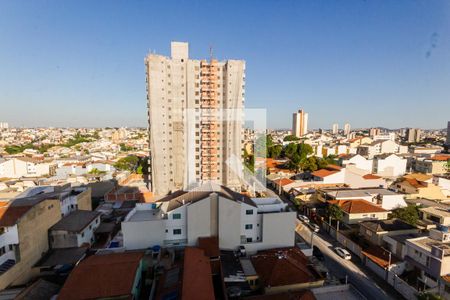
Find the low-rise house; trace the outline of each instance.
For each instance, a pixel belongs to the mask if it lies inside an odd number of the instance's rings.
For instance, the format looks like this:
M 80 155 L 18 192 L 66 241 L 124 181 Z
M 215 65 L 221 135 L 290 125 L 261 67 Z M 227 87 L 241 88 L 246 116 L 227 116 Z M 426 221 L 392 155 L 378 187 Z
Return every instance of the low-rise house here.
M 440 188 L 445 197 L 450 198 L 450 175 L 435 175 L 434 177 L 433 175 L 432 183 Z
M 421 198 L 439 200 L 443 200 L 447 198 L 443 193 L 440 187 L 432 183 L 432 177 L 433 176 L 419 173 L 415 173 L 413 174 L 409 174 L 404 176 L 398 181 L 393 184 L 393 187 L 400 192 L 407 194 L 407 197 L 413 199 Z
M 330 165 L 326 168 L 322 169 L 312 172 L 311 174 L 313 177 L 313 181 L 319 181 L 324 184 L 339 184 L 339 183 L 343 184 L 345 181 L 345 171 L 340 167 L 332 165 Z
M 422 283 L 425 288 L 434 288 L 438 286 L 438 283 L 441 277 L 450 274 L 450 234 L 447 226 L 441 230 L 435 229 L 430 229 L 430 235 L 406 240 L 406 245 L 407 249 L 405 260 L 420 274 L 418 278 Z
M 49 229 L 50 243 L 52 248 L 56 249 L 59 248 L 65 248 L 80 247 L 84 245 L 92 245 L 95 241 L 94 231 L 100 226 L 100 213 L 95 211 L 80 210 L 76 210 L 63 218 Z
M 210 261 L 209 257 L 205 255 L 204 250 L 193 247 L 186 247 L 184 252 L 183 275 L 183 281 L 181 295 L 181 299 L 190 299 L 207 300 L 215 298 L 212 277 Z
M 254 255 L 250 259 L 252 264 L 259 278 L 260 285 L 264 290 L 264 294 L 277 294 L 289 291 L 297 291 L 322 286 L 325 279 L 312 268 L 307 257 L 296 247 L 291 248 L 284 248 L 261 251 Z
M 400 154 L 408 152 L 408 148 L 405 146 L 400 145 L 395 142 L 391 140 L 379 140 L 371 143 L 371 144 L 359 146 L 358 149 L 357 153 L 370 159 L 379 154 L 392 153 Z
M 373 173 L 381 176 L 388 177 L 395 177 L 403 175 L 406 173 L 407 159 L 402 158 L 394 154 L 383 154 L 379 155 L 376 155 L 373 160 Z
M 124 246 L 128 249 L 143 249 L 157 245 L 183 245 L 194 246 L 199 237 L 218 236 L 220 249 L 234 250 L 240 245 L 245 245 L 248 252 L 277 247 L 288 247 L 294 245 L 296 213 L 287 211 L 286 206 L 279 198 L 251 198 L 222 186 L 208 184 L 187 192 L 183 191 L 176 192 L 155 203 L 139 204 L 128 214 L 122 224 L 122 230 L 124 238 Z
M 0 161 L 0 178 L 11 178 L 32 177 L 51 176 L 55 174 L 56 169 L 57 165 L 51 160 L 40 159 L 25 157 L 16 157 L 9 159 Z
M 344 215 L 342 221 L 347 224 L 356 224 L 362 221 L 373 220 L 384 220 L 388 218 L 388 211 L 368 201 L 361 199 L 352 199 L 348 200 L 342 199 L 344 200 L 332 200 L 327 202 L 330 204 L 335 204 L 339 206 L 342 210 Z
M 448 163 L 450 159 L 450 155 L 441 154 L 437 154 L 427 159 L 417 159 L 415 163 L 415 171 L 417 172 L 429 174 L 445 174 L 449 172 Z
M 341 165 L 345 167 L 351 165 L 352 165 L 359 169 L 365 170 L 370 173 L 372 172 L 373 168 L 373 160 L 369 159 L 367 159 L 364 157 L 358 154 L 351 154 L 349 155 L 341 156 L 339 159 Z
M 365 239 L 373 244 L 380 246 L 384 246 L 386 244 L 385 237 L 387 236 L 391 236 L 420 233 L 420 230 L 416 227 L 406 223 L 401 220 L 397 219 L 391 219 L 389 220 L 367 221 L 359 223 L 360 227 L 359 232 Z
M 406 207 L 407 205 L 404 199 L 404 195 L 388 190 L 384 188 L 360 188 L 356 189 L 344 188 L 324 188 L 319 190 L 318 191 L 318 199 L 322 201 L 335 200 L 342 200 L 361 199 L 374 203 L 372 204 L 380 205 L 383 209 L 387 210 L 391 210 L 400 207 Z
M 420 208 L 421 215 L 423 220 L 432 222 L 438 225 L 446 226 L 450 226 L 450 210 L 439 207 L 427 207 L 425 208 Z
M 84 260 L 74 268 L 67 279 L 58 296 L 58 299 L 66 300 L 85 299 L 139 299 L 142 282 L 142 273 L 144 268 L 143 259 L 144 253 L 140 252 L 127 252 L 123 253 L 115 253 L 109 254 L 93 255 Z

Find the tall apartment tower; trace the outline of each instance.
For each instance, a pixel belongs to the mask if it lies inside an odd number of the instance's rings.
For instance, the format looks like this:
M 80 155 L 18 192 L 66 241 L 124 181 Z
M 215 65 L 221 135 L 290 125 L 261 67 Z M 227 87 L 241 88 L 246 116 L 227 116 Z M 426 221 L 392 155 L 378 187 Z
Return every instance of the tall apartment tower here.
M 211 61 L 189 59 L 189 43 L 171 42 L 171 57 L 150 53 L 145 59 L 148 112 L 150 154 L 150 188 L 155 195 L 164 195 L 175 190 L 186 189 L 193 185 L 211 181 L 236 189 L 240 187 L 240 177 L 242 170 L 242 136 L 245 81 L 245 62 L 241 60 L 229 60 L 221 62 L 211 58 Z
M 304 112 L 303 110 L 299 110 L 299 111 L 294 113 L 293 116 L 292 134 L 296 136 L 297 137 L 301 137 L 307 134 L 308 128 L 308 113 Z
M 349 123 L 345 123 L 344 128 L 344 134 L 347 135 L 350 133 L 351 129 L 351 127 Z
M 415 143 L 420 141 L 421 137 L 421 130 L 416 128 L 408 128 L 406 134 L 406 136 L 407 142 L 411 143 Z
M 448 146 L 450 146 L 450 121 L 448 121 L 447 128 L 447 132 L 446 143 L 444 143 Z
M 333 135 L 338 134 L 339 127 L 340 126 L 336 123 L 332 125 L 332 133 Z

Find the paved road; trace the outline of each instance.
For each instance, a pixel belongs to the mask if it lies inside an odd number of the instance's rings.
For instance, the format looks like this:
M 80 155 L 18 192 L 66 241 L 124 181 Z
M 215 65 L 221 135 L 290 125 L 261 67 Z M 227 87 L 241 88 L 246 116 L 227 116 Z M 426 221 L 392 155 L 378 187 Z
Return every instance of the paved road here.
M 361 293 L 368 299 L 382 300 L 383 299 L 396 299 L 396 295 L 390 295 L 378 285 L 374 281 L 365 271 L 351 261 L 343 259 L 336 254 L 333 249 L 333 245 L 331 240 L 327 241 L 325 236 L 324 236 L 319 233 L 314 235 L 313 240 L 313 245 L 317 246 L 325 256 L 325 265 L 332 274 L 333 275 L 338 278 L 345 278 L 346 274 L 349 282 Z M 312 233 L 308 226 L 298 220 L 297 222 L 296 232 L 306 241 L 310 243 Z

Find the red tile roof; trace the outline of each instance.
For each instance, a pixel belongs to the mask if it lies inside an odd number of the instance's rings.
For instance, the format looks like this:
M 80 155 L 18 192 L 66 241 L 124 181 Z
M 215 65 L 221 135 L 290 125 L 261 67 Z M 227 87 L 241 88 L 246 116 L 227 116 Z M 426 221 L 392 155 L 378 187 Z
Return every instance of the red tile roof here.
M 314 282 L 322 280 L 322 278 L 317 274 L 313 274 L 312 270 L 308 268 L 308 260 L 301 250 L 295 247 L 290 248 L 274 249 L 259 252 L 255 255 L 251 257 L 251 261 L 256 271 L 263 283 L 267 287 L 285 286 L 287 285 Z
M 281 182 L 281 186 L 284 186 L 292 183 L 295 182 L 295 181 L 288 178 L 280 178 L 282 179 L 278 179 L 274 181 L 277 185 L 280 185 Z
M 342 167 L 337 165 L 331 164 L 330 164 L 326 166 L 326 169 L 331 170 L 338 170 L 338 171 L 342 169 Z
M 204 253 L 203 249 L 192 247 L 186 247 L 184 255 L 183 285 L 182 290 L 182 300 L 189 300 L 194 299 L 199 300 L 212 300 L 215 298 L 210 264 L 210 260 Z
M 363 176 L 364 179 L 369 180 L 375 179 L 379 179 L 382 177 L 372 174 L 367 174 Z
M 426 186 L 424 185 L 417 180 L 413 178 L 405 178 L 405 181 L 408 183 L 412 186 L 416 188 L 422 188 Z
M 372 246 L 362 251 L 363 255 L 367 256 L 369 258 L 374 262 L 383 268 L 387 268 L 389 265 L 389 252 L 385 250 L 378 246 Z M 400 260 L 395 257 L 395 256 L 391 255 L 391 259 L 390 263 L 393 264 L 398 262 Z
M 312 175 L 318 177 L 323 178 L 339 172 L 340 171 L 332 171 L 325 169 L 322 169 L 312 172 Z
M 440 154 L 438 154 L 431 157 L 431 160 L 438 161 L 445 161 L 450 160 L 450 155 Z
M 342 199 L 344 200 L 332 200 L 328 202 L 331 204 L 335 204 L 339 206 L 343 211 L 349 214 L 358 213 L 370 213 L 383 212 L 387 212 L 386 210 L 368 201 L 361 199 L 356 199 L 346 200 Z
M 124 299 L 131 299 L 132 292 L 134 283 L 136 278 L 136 274 L 144 254 L 143 252 L 127 252 L 123 253 L 119 253 L 100 255 L 94 255 L 89 257 L 80 263 L 70 274 L 59 294 L 57 298 L 63 300 L 70 299 L 90 299 L 116 297 L 124 297 Z

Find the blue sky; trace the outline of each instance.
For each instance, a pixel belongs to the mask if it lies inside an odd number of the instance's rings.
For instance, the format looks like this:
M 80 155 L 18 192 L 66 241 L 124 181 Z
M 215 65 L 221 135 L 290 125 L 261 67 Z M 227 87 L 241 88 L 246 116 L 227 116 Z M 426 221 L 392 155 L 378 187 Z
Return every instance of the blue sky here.
M 219 59 L 233 58 L 246 60 L 246 107 L 268 109 L 268 125 L 273 128 L 290 128 L 292 111 L 302 108 L 309 112 L 310 128 L 330 128 L 332 123 L 350 122 L 353 127 L 383 126 L 393 128 L 412 126 L 427 128 L 444 128 L 450 117 L 450 1 L 363 1 L 159 1 L 4 1 L 0 2 L 0 121 L 6 121 L 15 126 L 146 126 L 145 78 L 144 57 L 149 50 L 168 55 L 171 40 L 188 41 L 192 58 L 208 58 L 210 45 L 214 48 L 214 55 Z

